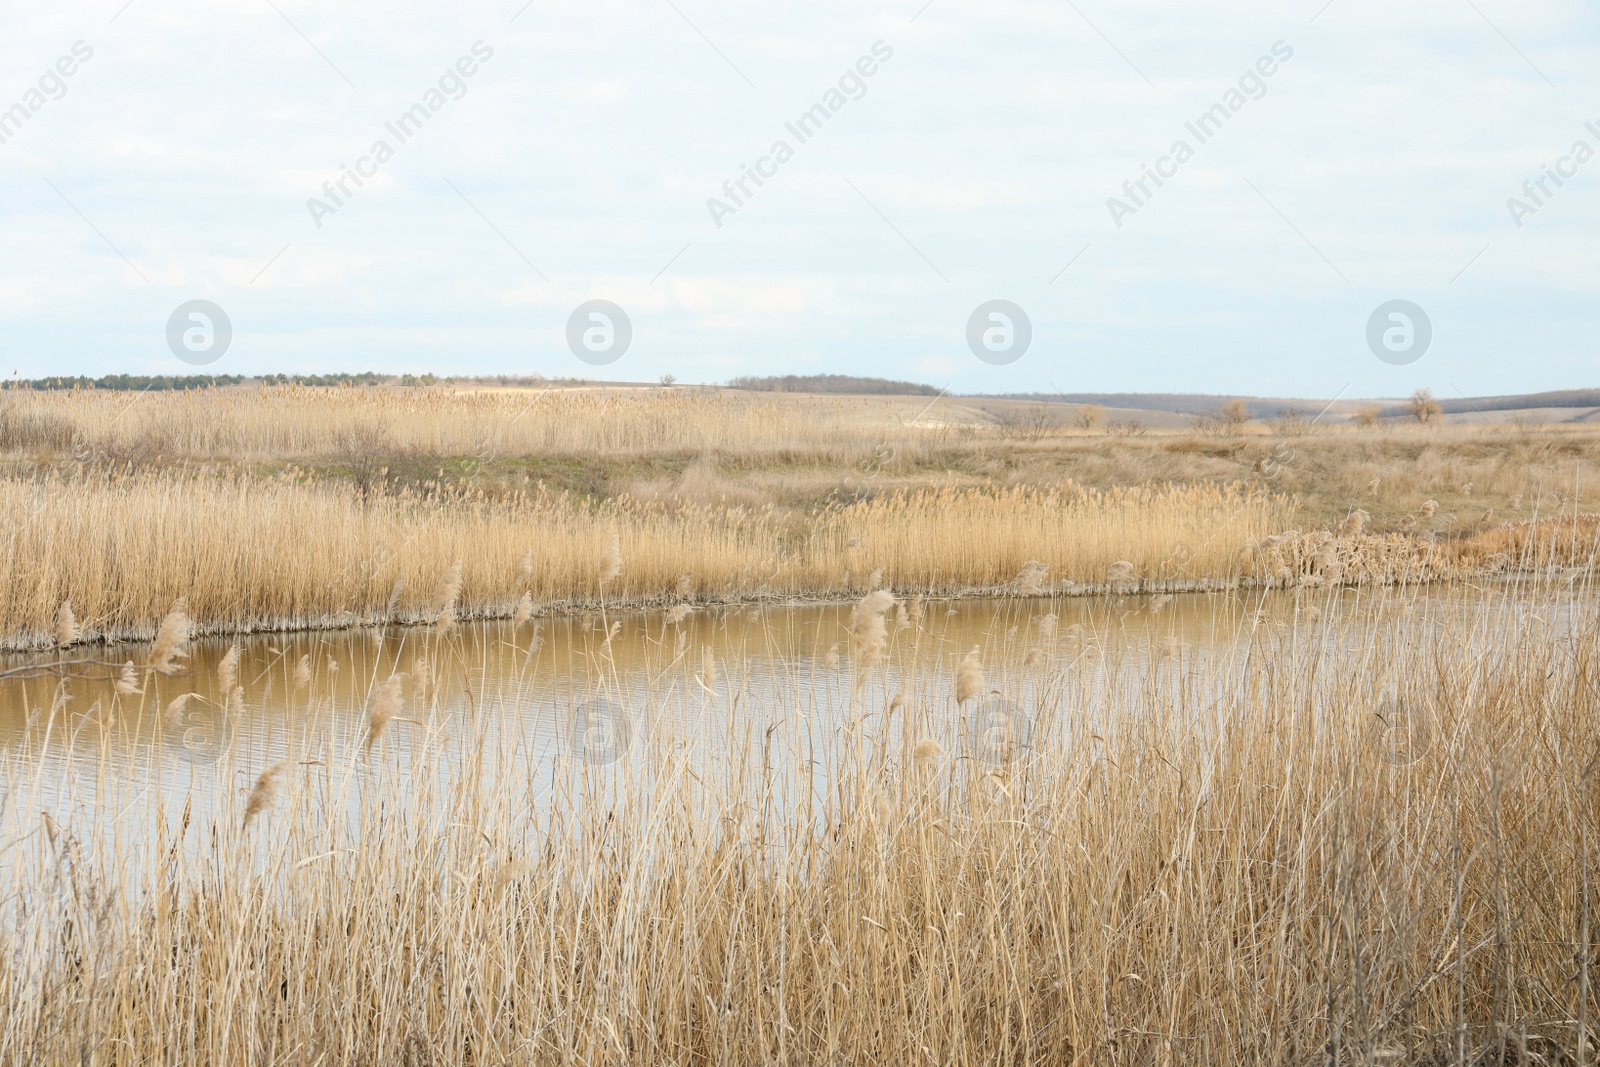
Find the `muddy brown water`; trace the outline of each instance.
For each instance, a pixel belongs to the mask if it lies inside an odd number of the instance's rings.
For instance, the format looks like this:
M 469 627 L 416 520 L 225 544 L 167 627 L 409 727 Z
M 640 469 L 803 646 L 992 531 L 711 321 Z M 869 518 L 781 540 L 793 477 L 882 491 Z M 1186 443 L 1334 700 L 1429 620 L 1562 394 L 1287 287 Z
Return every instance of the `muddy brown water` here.
M 1570 587 L 1533 596 L 1505 587 L 1473 586 L 1405 592 L 1316 589 L 1146 597 L 924 601 L 920 620 L 901 626 L 891 613 L 884 659 L 860 680 L 852 663 L 851 604 L 803 604 L 696 610 L 677 622 L 658 610 L 458 624 L 447 636 L 416 628 L 196 640 L 185 670 L 174 677 L 138 670 L 136 692 L 119 692 L 110 667 L 62 678 L 46 672 L 50 657 L 6 657 L 0 667 L 34 666 L 39 676 L 0 683 L 0 817 L 24 833 L 41 813 L 129 834 L 152 809 L 175 811 L 189 802 L 205 811 L 245 792 L 263 767 L 287 756 L 311 766 L 356 766 L 374 758 L 404 762 L 420 743 L 514 745 L 545 785 L 576 763 L 597 774 L 628 768 L 655 746 L 675 745 L 705 767 L 779 737 L 780 760 L 804 761 L 819 774 L 850 723 L 892 719 L 893 696 L 908 693 L 918 733 L 968 735 L 982 758 L 993 758 L 992 743 L 1026 746 L 1040 712 L 1096 714 L 1149 697 L 1152 687 L 1203 699 L 1255 656 L 1318 644 L 1354 656 L 1380 657 L 1395 627 L 1441 627 L 1452 618 L 1487 642 L 1530 620 L 1568 626 L 1586 599 Z M 976 646 L 984 663 L 984 697 L 968 707 L 955 705 L 952 682 L 960 660 Z M 366 749 L 369 715 L 392 677 L 403 701 L 374 750 Z M 143 661 L 143 645 L 94 651 L 108 664 Z M 237 647 L 236 696 L 224 687 L 218 666 Z

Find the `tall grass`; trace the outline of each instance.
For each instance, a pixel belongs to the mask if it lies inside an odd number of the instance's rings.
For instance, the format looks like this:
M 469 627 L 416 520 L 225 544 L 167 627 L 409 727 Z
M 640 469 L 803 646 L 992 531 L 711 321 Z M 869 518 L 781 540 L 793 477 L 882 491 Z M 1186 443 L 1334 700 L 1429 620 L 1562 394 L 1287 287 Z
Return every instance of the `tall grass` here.
M 241 631 L 393 621 L 438 621 L 440 578 L 461 564 L 452 609 L 459 616 L 511 615 L 526 594 L 541 605 L 642 602 L 693 599 L 840 596 L 883 583 L 903 591 L 942 592 L 1005 586 L 1033 560 L 1059 582 L 1101 582 L 1113 564 L 1126 560 L 1147 584 L 1244 573 L 1251 543 L 1285 524 L 1290 504 L 1280 497 L 1237 488 L 1200 487 L 1100 492 L 1073 488 L 927 491 L 834 506 L 796 518 L 767 509 L 651 503 L 624 498 L 596 504 L 540 489 L 491 501 L 470 492 L 439 496 L 379 492 L 363 501 L 325 483 L 168 473 L 87 475 L 0 481 L 0 614 L 11 644 L 55 644 L 64 603 L 70 603 L 73 631 L 92 637 L 137 634 L 151 629 L 181 596 L 200 631 Z
M 325 459 L 372 453 L 494 457 L 508 455 L 617 456 L 725 450 L 746 455 L 790 454 L 850 461 L 875 449 L 919 450 L 949 438 L 937 420 L 913 421 L 928 402 L 880 398 L 801 398 L 651 389 L 463 391 L 443 389 L 274 387 L 132 394 L 97 391 L 39 392 L 12 389 L 0 393 L 0 451 L 57 452 L 71 449 L 91 456 L 149 462 L 158 458 L 202 460 Z
M 808 701 L 775 707 L 667 646 L 649 692 L 705 690 L 700 715 L 681 736 L 645 728 L 617 763 L 550 757 L 517 735 L 515 714 L 544 682 L 397 709 L 380 673 L 369 686 L 390 715 L 388 733 L 337 732 L 309 705 L 282 753 L 255 753 L 192 785 L 189 805 L 117 805 L 116 775 L 84 776 L 58 804 L 33 789 L 48 751 L 12 765 L 0 948 L 0 1061 L 36 1064 L 837 1064 L 1343 1064 L 1592 1063 L 1595 1056 L 1594 831 L 1600 820 L 1600 621 L 1593 609 L 1522 591 L 1466 611 L 1324 594 L 1287 622 L 1264 622 L 1237 655 L 1211 658 L 1171 645 L 1142 661 L 1108 632 L 1061 632 L 1022 611 L 996 619 L 978 669 L 941 641 L 937 620 L 871 632 L 867 682 L 839 664 L 852 703 L 842 722 L 815 722 Z M 1012 725 L 1013 748 L 973 744 L 978 711 Z M 70 725 L 55 712 L 34 734 L 59 737 Z M 985 690 L 960 693 L 962 670 Z

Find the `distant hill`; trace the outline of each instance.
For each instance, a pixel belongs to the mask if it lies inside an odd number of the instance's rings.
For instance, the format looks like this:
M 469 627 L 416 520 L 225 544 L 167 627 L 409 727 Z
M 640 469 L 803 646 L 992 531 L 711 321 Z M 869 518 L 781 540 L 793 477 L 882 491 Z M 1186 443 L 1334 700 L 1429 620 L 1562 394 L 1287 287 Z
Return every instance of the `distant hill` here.
M 1474 398 L 1470 399 L 1441 397 L 1436 398 L 1443 412 L 1447 414 L 1464 413 L 1478 411 L 1515 410 L 1537 408 L 1577 408 L 1600 407 L 1600 389 L 1582 389 L 1554 391 L 1532 394 Z
M 1297 411 L 1315 414 L 1332 401 L 1324 399 L 1239 397 L 1227 395 L 1139 393 L 1122 393 L 1036 394 L 1002 394 L 995 399 L 1078 404 L 1095 404 L 1110 408 L 1170 412 L 1187 415 L 1213 414 L 1223 404 L 1235 399 L 1243 400 L 1252 418 L 1268 417 L 1286 411 Z M 1470 398 L 1435 396 L 1444 414 L 1556 408 L 1600 408 L 1600 389 L 1574 389 L 1529 394 Z M 1388 416 L 1404 413 L 1406 400 L 1397 398 L 1369 401 L 1378 404 Z M 1353 398 L 1343 398 L 1339 405 L 1345 409 L 1363 402 Z
M 929 385 L 876 378 L 831 374 L 815 375 L 791 375 L 760 377 L 737 377 L 728 382 L 729 387 L 742 390 L 796 393 L 884 395 L 938 396 L 942 391 Z
M 1243 397 L 1239 398 L 1230 395 L 1135 393 L 1081 393 L 1077 394 L 1001 394 L 995 399 L 1078 404 L 1093 404 L 1109 408 L 1168 412 L 1189 415 L 1206 415 L 1214 413 L 1223 405 L 1235 399 L 1243 400 L 1252 418 L 1260 418 L 1291 410 L 1316 414 L 1329 401 L 1308 399 Z

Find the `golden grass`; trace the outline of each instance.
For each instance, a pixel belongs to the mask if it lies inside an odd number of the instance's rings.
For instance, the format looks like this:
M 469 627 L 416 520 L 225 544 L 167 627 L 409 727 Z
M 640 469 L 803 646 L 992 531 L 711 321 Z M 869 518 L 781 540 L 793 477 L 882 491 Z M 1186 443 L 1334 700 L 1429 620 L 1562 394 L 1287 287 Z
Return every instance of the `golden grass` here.
M 1565 630 L 1557 602 L 1522 589 L 1465 613 L 1325 596 L 1320 623 L 1263 626 L 1246 655 L 1207 662 L 1178 649 L 1128 673 L 1115 635 L 1056 634 L 1023 611 L 997 620 L 984 662 L 1023 744 L 1014 759 L 977 756 L 952 657 L 934 629 L 895 627 L 886 656 L 905 688 L 868 683 L 842 723 L 805 725 L 808 706 L 772 707 L 715 678 L 686 739 L 641 731 L 621 762 L 600 766 L 534 752 L 512 728 L 541 683 L 425 708 L 371 744 L 308 713 L 288 741 L 289 772 L 264 757 L 191 787 L 190 808 L 129 807 L 108 824 L 72 814 L 117 801 L 114 775 L 80 776 L 65 796 L 17 790 L 5 824 L 11 850 L 0 938 L 0 1061 L 32 1064 L 607 1065 L 710 1064 L 1589 1064 L 1595 1056 L 1595 827 L 1600 826 L 1600 619 L 1588 608 Z M 647 702 L 690 691 L 693 656 L 663 650 Z M 150 712 L 132 697 L 117 713 L 136 730 Z
M 203 630 L 245 630 L 397 620 L 434 622 L 573 604 L 678 599 L 844 596 L 877 584 L 927 591 L 1169 587 L 1176 583 L 1423 580 L 1527 565 L 1524 533 L 1583 510 L 1583 463 L 1600 460 L 1600 435 L 1585 427 L 1303 428 L 1290 435 L 1168 433 L 1129 438 L 1060 430 L 1021 439 L 961 398 L 830 398 L 644 388 L 459 392 L 449 389 L 252 387 L 149 394 L 0 390 L 0 516 L 10 531 L 0 543 L 0 646 L 60 644 L 145 632 L 183 594 Z M 459 604 L 432 603 L 428 594 L 458 560 L 465 567 Z M 546 475 L 574 496 L 538 489 Z M 1566 565 L 1582 565 L 1582 552 L 1562 552 Z
M 883 446 L 909 450 L 950 436 L 941 426 L 909 423 L 928 401 L 914 398 L 806 398 L 666 389 L 621 390 L 556 388 L 502 392 L 391 388 L 276 386 L 141 394 L 92 390 L 51 392 L 11 389 L 0 393 L 0 451 L 72 453 L 147 463 L 158 460 L 257 461 L 282 458 L 343 458 L 370 454 L 491 457 L 511 455 L 620 456 L 723 450 L 746 455 L 789 453 L 846 459 Z
M 1207 486 L 1102 492 L 1075 488 L 929 490 L 830 506 L 800 517 L 765 509 L 647 503 L 624 498 L 597 503 L 538 490 L 489 500 L 474 494 L 376 493 L 361 501 L 334 485 L 312 481 L 165 473 L 92 473 L 0 482 L 0 615 L 10 644 L 51 645 L 62 628 L 61 605 L 71 603 L 74 633 L 98 638 L 148 633 L 180 596 L 200 632 L 234 632 L 399 621 L 448 624 L 450 618 L 514 614 L 525 595 L 542 606 L 775 597 L 837 597 L 880 585 L 914 593 L 1004 588 L 1032 565 L 1044 565 L 1054 583 L 1102 583 L 1116 563 L 1131 563 L 1129 579 L 1147 585 L 1235 577 L 1249 572 L 1249 545 L 1286 524 L 1290 502 L 1256 490 Z

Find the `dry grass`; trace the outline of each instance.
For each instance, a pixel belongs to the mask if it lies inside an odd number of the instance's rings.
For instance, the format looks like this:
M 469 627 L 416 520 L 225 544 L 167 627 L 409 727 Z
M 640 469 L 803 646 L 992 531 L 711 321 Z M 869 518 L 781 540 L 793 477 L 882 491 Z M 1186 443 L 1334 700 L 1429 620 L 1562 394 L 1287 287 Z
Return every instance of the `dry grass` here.
M 1004 587 L 1032 562 L 1046 564 L 1055 583 L 1101 583 L 1116 561 L 1132 561 L 1135 578 L 1146 585 L 1242 576 L 1250 569 L 1249 545 L 1287 524 L 1288 501 L 1259 491 L 1210 486 L 1101 492 L 1074 488 L 929 490 L 830 506 L 800 517 L 767 509 L 646 503 L 625 498 L 593 504 L 564 494 L 519 491 L 491 501 L 473 493 L 375 493 L 362 500 L 326 482 L 166 473 L 87 474 L 0 481 L 0 616 L 12 645 L 56 644 L 63 603 L 70 603 L 77 639 L 149 633 L 180 595 L 200 632 L 237 632 L 399 621 L 447 624 L 445 617 L 511 616 L 524 596 L 543 606 L 781 597 L 835 597 L 884 584 L 901 591 L 944 592 Z M 440 596 L 441 579 L 452 573 L 452 596 Z
M 570 389 L 496 391 L 276 386 L 141 394 L 100 391 L 39 392 L 9 389 L 0 394 L 0 451 L 39 454 L 75 453 L 104 460 L 148 463 L 179 460 L 259 462 L 280 459 L 338 459 L 366 455 L 473 456 L 538 455 L 622 457 L 721 450 L 742 455 L 783 455 L 850 460 L 881 445 L 911 451 L 950 437 L 941 425 L 909 422 L 927 401 L 902 398 L 808 398 L 666 389 Z
M 275 753 L 191 789 L 193 807 L 119 806 L 113 757 L 58 796 L 16 788 L 6 815 L 8 889 L 0 935 L 0 1062 L 29 1064 L 604 1065 L 707 1064 L 1592 1064 L 1595 1055 L 1595 827 L 1600 825 L 1600 622 L 1588 608 L 1565 630 L 1555 601 L 1525 589 L 1460 616 L 1420 600 L 1380 604 L 1327 595 L 1318 624 L 1258 629 L 1248 655 L 1209 663 L 1179 649 L 1120 673 L 1114 634 L 1088 639 L 1013 616 L 1022 633 L 984 650 L 985 676 L 1013 705 L 988 709 L 1022 743 L 1014 757 L 980 759 L 969 723 L 984 695 L 958 707 L 958 664 L 929 629 L 895 627 L 885 654 L 903 689 L 875 672 L 844 723 L 805 726 L 807 707 L 766 707 L 713 675 L 689 738 L 640 731 L 620 763 L 548 765 L 506 725 L 536 692 L 479 693 L 471 706 L 431 705 L 367 745 L 361 730 L 329 733 L 325 713 L 299 716 L 280 773 Z M 695 656 L 662 651 L 649 700 L 688 689 Z M 116 711 L 135 733 L 150 711 L 133 696 Z M 59 736 L 70 724 L 54 713 L 35 736 Z M 714 722 L 727 724 L 709 745 L 694 742 Z M 120 811 L 108 832 L 88 812 Z
M 1583 465 L 1600 459 L 1600 435 L 1588 427 L 1296 428 L 1208 436 L 1185 432 L 1123 437 L 1060 428 L 1021 436 L 960 398 L 834 398 L 650 389 L 561 389 L 464 392 L 438 389 L 269 387 L 145 394 L 0 392 L 0 516 L 9 526 L 0 546 L 0 645 L 60 644 L 145 631 L 183 593 L 202 629 L 243 630 L 393 620 L 446 622 L 424 597 L 458 559 L 466 569 L 459 611 L 467 616 L 594 601 L 602 591 L 619 603 L 669 597 L 686 574 L 691 598 L 853 595 L 880 573 L 894 588 L 951 591 L 1262 580 L 1395 581 L 1502 570 L 1523 561 L 1522 532 L 1584 511 Z M 602 583 L 599 562 L 614 534 L 624 566 Z

